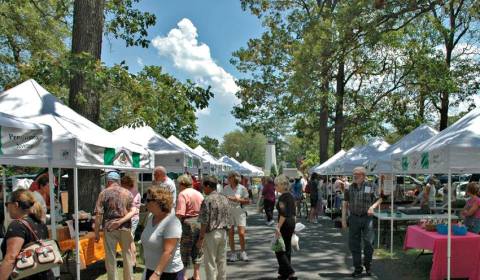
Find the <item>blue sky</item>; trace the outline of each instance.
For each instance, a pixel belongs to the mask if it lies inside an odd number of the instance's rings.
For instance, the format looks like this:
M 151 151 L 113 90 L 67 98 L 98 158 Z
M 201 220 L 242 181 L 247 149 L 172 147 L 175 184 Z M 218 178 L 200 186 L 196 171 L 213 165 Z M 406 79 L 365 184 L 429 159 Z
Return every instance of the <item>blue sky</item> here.
M 235 119 L 230 112 L 234 103 L 238 102 L 233 93 L 238 89 L 234 81 L 241 76 L 229 61 L 233 52 L 246 45 L 248 39 L 259 37 L 263 31 L 260 21 L 255 17 L 241 9 L 239 0 L 177 0 L 173 1 L 157 0 L 144 0 L 137 6 L 141 9 L 155 14 L 157 18 L 157 24 L 149 30 L 149 38 L 152 42 L 148 49 L 136 47 L 126 48 L 123 41 L 105 37 L 102 52 L 102 59 L 108 66 L 125 60 L 131 72 L 137 72 L 145 65 L 154 65 L 161 66 L 163 70 L 183 81 L 188 78 L 198 82 L 203 85 L 211 85 L 216 96 L 210 103 L 209 108 L 197 113 L 198 118 L 197 122 L 199 137 L 206 135 L 221 140 L 224 134 L 236 128 Z

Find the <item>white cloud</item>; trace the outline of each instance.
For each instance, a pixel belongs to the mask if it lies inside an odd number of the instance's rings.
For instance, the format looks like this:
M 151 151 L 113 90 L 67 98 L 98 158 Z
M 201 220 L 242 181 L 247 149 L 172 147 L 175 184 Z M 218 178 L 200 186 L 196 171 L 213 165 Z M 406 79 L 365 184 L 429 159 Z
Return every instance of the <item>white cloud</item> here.
M 144 63 L 142 58 L 138 57 L 137 57 L 136 61 L 139 66 L 142 67 L 144 66 Z
M 158 51 L 159 55 L 171 58 L 175 67 L 183 71 L 190 76 L 190 78 L 201 85 L 206 86 L 210 85 L 214 93 L 229 103 L 237 103 L 238 101 L 235 94 L 239 89 L 233 76 L 216 63 L 211 56 L 210 50 L 209 46 L 198 41 L 198 36 L 197 29 L 189 19 L 185 18 L 178 22 L 177 27 L 170 30 L 167 36 L 157 36 L 152 40 L 152 44 Z M 202 110 L 197 114 L 204 114 L 208 111 Z
M 211 111 L 210 108 L 207 107 L 207 108 L 197 110 L 195 113 L 196 116 L 198 117 L 202 115 L 210 115 Z

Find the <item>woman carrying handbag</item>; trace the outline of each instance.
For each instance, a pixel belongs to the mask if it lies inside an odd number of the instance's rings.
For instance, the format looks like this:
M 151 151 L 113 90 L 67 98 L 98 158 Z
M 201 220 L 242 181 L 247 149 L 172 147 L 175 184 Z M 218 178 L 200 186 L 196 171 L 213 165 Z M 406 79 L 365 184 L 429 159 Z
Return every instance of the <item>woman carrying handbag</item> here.
M 23 248 L 36 241 L 36 237 L 43 239 L 48 238 L 48 230 L 46 225 L 42 222 L 43 210 L 40 204 L 35 199 L 33 193 L 27 190 L 21 189 L 15 191 L 11 194 L 9 199 L 5 202 L 10 216 L 13 220 L 8 227 L 5 237 L 1 245 L 1 248 L 4 258 L 0 265 L 0 280 L 4 280 L 11 279 L 11 277 L 17 262 L 17 257 Z M 54 278 L 51 270 L 47 270 L 21 279 L 34 280 L 40 279 L 45 280 Z

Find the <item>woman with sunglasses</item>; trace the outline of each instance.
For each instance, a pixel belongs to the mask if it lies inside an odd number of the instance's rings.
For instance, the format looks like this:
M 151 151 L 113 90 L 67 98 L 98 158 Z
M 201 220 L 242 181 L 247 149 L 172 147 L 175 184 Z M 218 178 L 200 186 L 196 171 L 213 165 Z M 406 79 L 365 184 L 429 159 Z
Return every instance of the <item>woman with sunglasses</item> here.
M 44 239 L 48 238 L 48 230 L 46 225 L 42 222 L 42 218 L 45 214 L 43 209 L 39 202 L 35 200 L 33 193 L 24 189 L 19 189 L 12 193 L 6 203 L 7 209 L 10 216 L 13 220 L 9 225 L 4 239 L 1 245 L 1 248 L 4 258 L 0 265 L 0 280 L 8 280 L 15 266 L 16 259 L 22 248 L 35 240 L 33 235 L 26 225 L 19 221 L 20 219 L 27 223 L 40 239 Z M 42 279 L 53 279 L 53 272 L 49 270 L 22 279 L 32 280 Z
M 149 280 L 183 280 L 183 274 L 182 272 L 184 267 L 181 259 L 179 242 L 182 235 L 182 227 L 179 220 L 172 211 L 173 203 L 173 198 L 172 194 L 167 188 L 154 186 L 147 189 L 146 203 L 147 209 L 151 214 L 147 219 L 141 238 L 143 248 L 146 270 L 144 279 Z

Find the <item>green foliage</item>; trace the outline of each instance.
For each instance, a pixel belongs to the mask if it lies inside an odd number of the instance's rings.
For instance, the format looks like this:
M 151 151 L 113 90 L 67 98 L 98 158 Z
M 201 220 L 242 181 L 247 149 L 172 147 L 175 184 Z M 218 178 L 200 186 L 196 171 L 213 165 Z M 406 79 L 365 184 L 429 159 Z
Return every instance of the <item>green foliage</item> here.
M 208 136 L 203 136 L 199 141 L 198 145 L 202 146 L 202 147 L 215 157 L 220 157 L 220 144 L 218 140 L 214 138 L 212 138 Z
M 298 145 L 289 145 L 290 140 L 280 141 L 279 158 L 291 163 L 300 146 L 305 159 L 304 165 L 318 164 L 318 150 L 327 149 L 333 155 L 331 145 L 318 145 L 325 135 L 333 136 L 336 129 L 338 107 L 343 114 L 342 147 L 347 149 L 374 136 L 386 137 L 393 142 L 423 123 L 433 124 L 438 118 L 438 113 L 441 109 L 441 94 L 447 92 L 455 107 L 459 102 L 472 101 L 471 96 L 479 91 L 479 55 L 472 54 L 473 48 L 452 57 L 455 66 L 450 68 L 445 62 L 445 54 L 437 47 L 453 38 L 469 38 L 455 43 L 478 45 L 479 14 L 472 12 L 479 7 L 477 1 L 381 1 L 382 5 L 372 5 L 371 1 L 299 1 L 241 0 L 242 8 L 248 10 L 262 21 L 266 31 L 259 37 L 249 40 L 246 47 L 240 49 L 233 54 L 232 63 L 247 77 L 239 81 L 240 90 L 237 94 L 242 103 L 234 108 L 234 113 L 243 128 L 265 131 L 267 135 L 275 135 L 277 139 L 284 139 L 293 134 L 298 138 Z M 459 29 L 447 37 L 450 11 L 454 11 Z M 339 76 L 340 65 L 344 65 L 344 76 Z M 329 118 L 322 117 L 326 109 Z M 338 99 L 339 93 L 343 94 L 342 99 Z
M 139 2 L 142 0 L 107 0 L 105 3 L 105 10 L 106 18 L 105 29 L 107 33 L 113 35 L 113 37 L 117 39 L 119 38 L 125 41 L 127 47 L 132 46 L 140 46 L 144 48 L 148 47 L 150 42 L 147 38 L 148 34 L 147 28 L 155 25 L 156 21 L 156 16 L 153 14 L 148 12 L 144 12 L 134 8 L 134 4 Z
M 273 164 L 271 167 L 270 172 L 270 176 L 272 177 L 276 177 L 279 173 L 278 174 L 277 169 L 275 165 Z
M 265 151 L 266 137 L 260 133 L 235 130 L 224 135 L 220 150 L 221 150 L 221 153 L 233 158 L 241 162 L 245 160 L 254 165 L 259 166 L 264 166 L 265 156 Z M 236 155 L 238 151 L 239 156 Z

